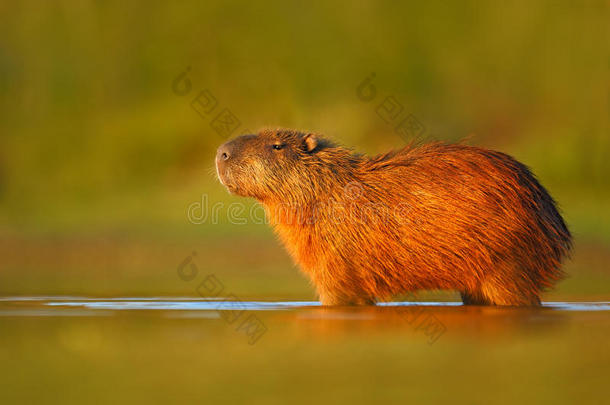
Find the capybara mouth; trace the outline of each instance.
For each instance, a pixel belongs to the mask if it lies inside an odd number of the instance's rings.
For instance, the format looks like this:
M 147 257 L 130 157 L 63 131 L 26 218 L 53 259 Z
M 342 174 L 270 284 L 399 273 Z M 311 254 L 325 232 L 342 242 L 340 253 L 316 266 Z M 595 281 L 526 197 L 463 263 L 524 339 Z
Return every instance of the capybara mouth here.
M 228 191 L 233 192 L 237 189 L 237 186 L 231 181 L 226 177 L 228 176 L 219 173 L 218 178 L 220 182 Z
M 227 173 L 226 172 L 226 168 L 221 169 L 219 166 L 218 161 L 216 164 L 216 169 L 217 177 L 220 183 L 224 186 L 228 188 L 231 183 L 228 179 Z
M 223 186 L 231 193 L 233 194 L 237 194 L 238 190 L 238 188 L 236 184 L 232 181 L 226 172 L 226 169 L 222 171 L 217 167 L 217 175 L 218 179 Z

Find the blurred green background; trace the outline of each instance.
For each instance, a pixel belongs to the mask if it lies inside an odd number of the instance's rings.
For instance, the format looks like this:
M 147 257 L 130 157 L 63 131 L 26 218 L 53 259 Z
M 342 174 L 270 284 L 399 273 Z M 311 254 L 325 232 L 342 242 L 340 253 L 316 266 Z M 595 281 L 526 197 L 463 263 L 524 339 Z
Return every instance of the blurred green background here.
M 387 96 L 393 96 L 426 127 L 422 139 L 456 140 L 470 136 L 470 143 L 506 151 L 530 166 L 558 201 L 575 237 L 575 253 L 565 269 L 571 276 L 546 297 L 566 299 L 610 298 L 610 179 L 608 5 L 605 1 L 415 2 L 250 2 L 194 1 L 172 2 L 69 1 L 0 3 L 0 294 L 196 295 L 195 289 L 175 275 L 177 266 L 193 252 L 200 272 L 214 273 L 240 297 L 311 299 L 313 291 L 264 224 L 230 224 L 225 213 L 230 203 L 247 201 L 229 196 L 215 179 L 213 164 L 214 150 L 224 139 L 211 126 L 212 118 L 226 107 L 241 121 L 233 135 L 269 125 L 318 131 L 356 149 L 373 154 L 403 145 L 406 140 L 376 114 L 377 105 Z M 205 194 L 210 206 L 223 203 L 219 223 L 191 224 L 185 212 Z M 190 106 L 193 99 L 206 88 L 219 103 L 211 115 L 202 117 Z M 357 97 L 356 87 L 374 71 L 375 99 L 366 103 Z M 191 91 L 179 96 L 172 88 L 174 80 L 187 69 Z

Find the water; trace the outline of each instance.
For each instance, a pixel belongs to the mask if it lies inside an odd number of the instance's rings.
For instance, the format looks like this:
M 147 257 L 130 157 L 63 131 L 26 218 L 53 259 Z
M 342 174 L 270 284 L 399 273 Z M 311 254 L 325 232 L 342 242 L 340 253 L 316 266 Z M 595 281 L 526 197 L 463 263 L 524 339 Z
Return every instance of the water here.
M 216 297 L 202 298 L 180 297 L 134 297 L 100 298 L 64 296 L 26 296 L 24 297 L 0 297 L 0 307 L 17 307 L 7 310 L 14 316 L 19 316 L 21 310 L 23 314 L 33 313 L 31 308 L 45 309 L 40 312 L 50 316 L 61 316 L 74 311 L 64 311 L 69 308 L 75 308 L 107 310 L 99 314 L 112 315 L 111 311 L 129 310 L 190 311 L 217 311 L 232 310 L 257 311 L 280 310 L 296 310 L 322 306 L 316 301 L 236 301 L 229 298 Z M 610 311 L 610 301 L 602 301 L 600 302 L 543 302 L 541 309 L 551 309 L 557 311 Z M 461 302 L 454 302 L 407 301 L 403 302 L 387 302 L 379 303 L 377 307 L 459 307 L 463 306 Z M 28 306 L 19 305 L 25 303 L 32 304 Z M 0 311 L 0 317 L 5 313 Z
M 526 403 L 593 403 L 607 393 L 607 381 L 610 376 L 610 301 L 546 302 L 539 308 L 466 307 L 457 302 L 391 302 L 372 307 L 323 307 L 313 301 L 238 301 L 233 298 L 143 297 L 104 298 L 61 296 L 0 297 L 0 360 L 2 364 L 0 403 L 176 402 L 197 403 L 290 403 L 335 402 L 368 403 L 400 398 L 403 402 Z

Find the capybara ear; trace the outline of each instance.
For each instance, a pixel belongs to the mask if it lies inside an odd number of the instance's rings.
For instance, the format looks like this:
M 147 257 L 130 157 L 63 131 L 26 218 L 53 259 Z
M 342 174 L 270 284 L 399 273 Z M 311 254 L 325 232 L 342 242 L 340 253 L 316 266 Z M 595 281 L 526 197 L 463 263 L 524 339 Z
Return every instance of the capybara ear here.
M 317 137 L 313 134 L 308 134 L 304 137 L 304 141 L 305 147 L 307 152 L 311 152 L 317 147 L 318 143 Z

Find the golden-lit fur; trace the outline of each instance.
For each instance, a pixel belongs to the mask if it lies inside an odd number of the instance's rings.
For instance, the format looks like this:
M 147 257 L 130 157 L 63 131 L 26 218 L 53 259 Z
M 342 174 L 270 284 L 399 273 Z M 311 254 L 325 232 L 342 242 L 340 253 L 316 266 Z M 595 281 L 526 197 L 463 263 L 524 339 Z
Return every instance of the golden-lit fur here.
M 315 135 L 291 130 L 263 130 L 259 134 L 239 137 L 221 146 L 218 151 L 229 151 L 226 159 L 217 158 L 218 176 L 232 193 L 256 198 L 263 204 L 275 230 L 293 258 L 316 286 L 321 302 L 326 305 L 353 304 L 371 304 L 398 294 L 423 289 L 447 289 L 459 291 L 465 304 L 498 305 L 539 305 L 539 292 L 563 277 L 559 266 L 571 248 L 571 236 L 550 195 L 525 166 L 504 153 L 458 144 L 433 143 L 408 146 L 400 150 L 373 157 L 356 154 Z

